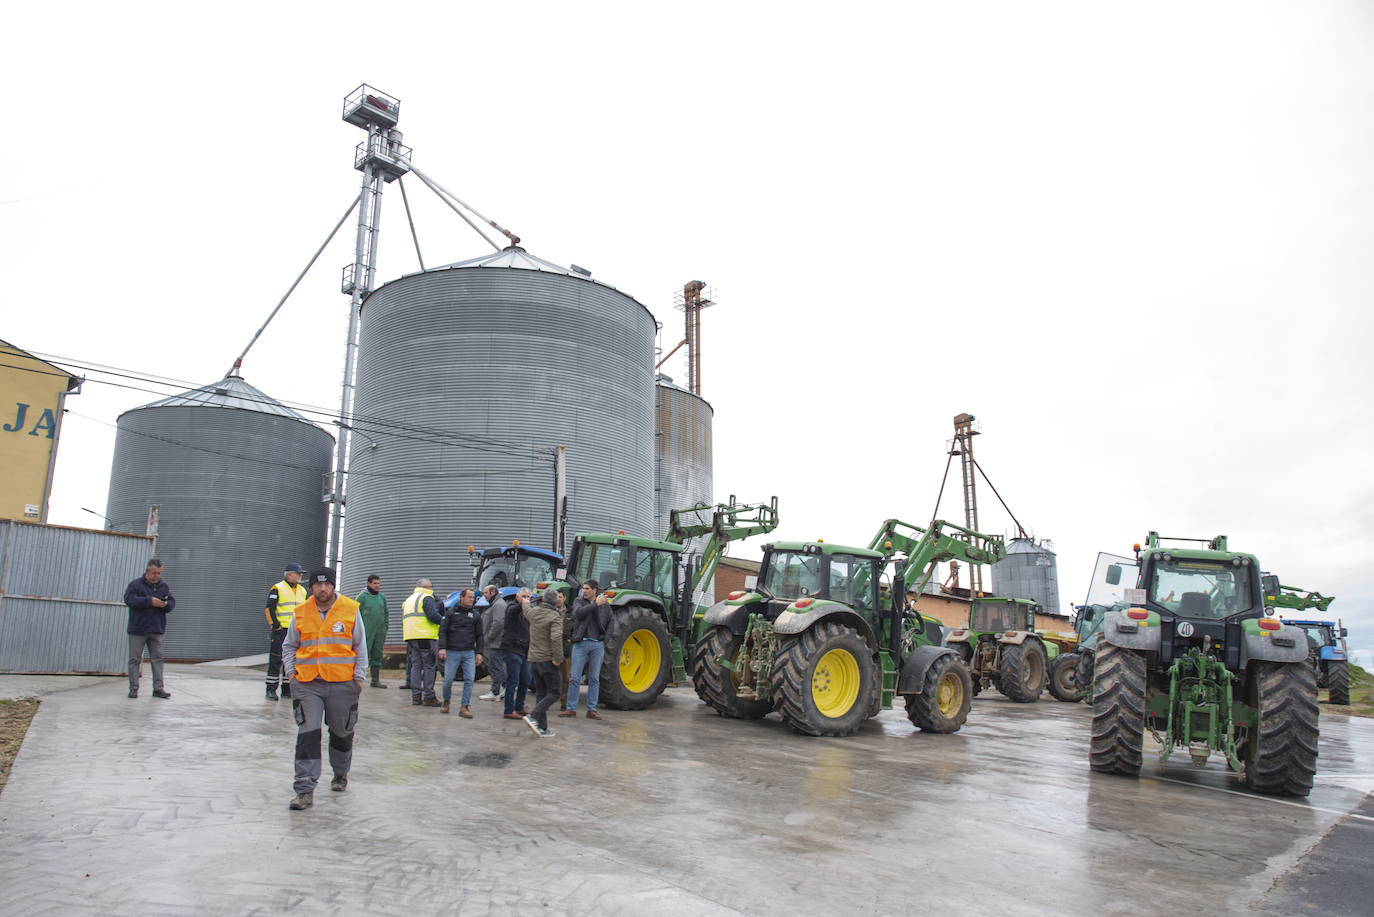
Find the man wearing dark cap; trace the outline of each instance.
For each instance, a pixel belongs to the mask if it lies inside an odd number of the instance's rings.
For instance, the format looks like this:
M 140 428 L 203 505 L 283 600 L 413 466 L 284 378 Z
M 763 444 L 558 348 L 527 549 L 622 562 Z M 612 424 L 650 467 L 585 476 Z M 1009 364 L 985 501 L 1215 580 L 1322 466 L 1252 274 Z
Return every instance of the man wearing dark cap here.
M 292 703 L 298 730 L 295 752 L 294 796 L 288 808 L 299 811 L 313 806 L 313 793 L 321 775 L 322 721 L 329 729 L 329 755 L 333 776 L 329 789 L 341 793 L 347 788 L 359 700 L 367 669 L 365 626 L 356 601 L 335 592 L 335 573 L 330 567 L 312 570 L 309 580 L 312 595 L 297 608 L 283 645 L 285 677 L 294 683 Z
M 524 717 L 524 721 L 535 734 L 542 737 L 552 737 L 556 734 L 548 727 L 547 710 L 558 701 L 560 666 L 563 660 L 562 614 L 558 609 L 560 593 L 550 586 L 537 601 L 522 606 L 522 612 L 529 624 L 529 644 L 528 659 L 531 671 L 531 681 L 535 688 L 537 701 L 531 713 Z
M 269 657 L 266 681 L 266 700 L 278 701 L 278 684 L 280 678 L 282 696 L 290 698 L 290 678 L 281 678 L 283 642 L 286 636 L 296 610 L 307 598 L 306 589 L 299 583 L 304 570 L 297 562 L 286 565 L 283 579 L 269 588 L 265 612 L 269 626 Z

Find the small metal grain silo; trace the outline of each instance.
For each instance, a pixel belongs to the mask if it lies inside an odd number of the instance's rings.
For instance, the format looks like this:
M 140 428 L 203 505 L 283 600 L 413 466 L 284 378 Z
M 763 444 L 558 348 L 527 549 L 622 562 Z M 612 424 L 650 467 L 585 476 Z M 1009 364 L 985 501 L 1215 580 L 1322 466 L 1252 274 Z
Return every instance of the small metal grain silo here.
M 1066 609 L 1060 608 L 1056 556 L 1051 540 L 1017 537 L 1007 542 L 1007 556 L 992 566 L 992 588 L 996 595 L 1031 599 L 1040 603 L 1044 612 L 1051 614 L 1064 614 Z
M 328 505 L 321 502 L 322 482 L 331 465 L 333 439 L 328 433 L 232 374 L 224 380 L 127 411 L 119 417 L 106 516 L 118 530 L 143 533 L 151 504 L 161 507 L 155 551 L 178 603 L 168 623 L 165 652 L 168 659 L 203 660 L 264 653 L 268 648 L 263 609 L 268 588 L 281 577 L 286 564 L 297 561 L 308 568 L 323 562 Z
M 610 286 L 512 247 L 495 254 L 399 278 L 375 289 L 364 303 L 341 556 L 345 589 L 352 595 L 372 571 L 381 575 L 391 604 L 398 607 L 418 577 L 430 578 L 442 594 L 472 582 L 467 546 L 492 547 L 517 539 L 533 547 L 554 548 L 554 447 L 565 446 L 569 537 L 580 531 L 618 531 L 649 536 L 654 530 L 653 316 L 641 303 Z M 389 643 L 400 639 L 400 615 L 393 613 Z
M 669 526 L 671 510 L 713 501 L 712 456 L 712 431 L 713 409 L 703 398 L 673 384 L 670 378 L 660 375 L 656 383 L 655 444 L 656 536 L 662 538 Z

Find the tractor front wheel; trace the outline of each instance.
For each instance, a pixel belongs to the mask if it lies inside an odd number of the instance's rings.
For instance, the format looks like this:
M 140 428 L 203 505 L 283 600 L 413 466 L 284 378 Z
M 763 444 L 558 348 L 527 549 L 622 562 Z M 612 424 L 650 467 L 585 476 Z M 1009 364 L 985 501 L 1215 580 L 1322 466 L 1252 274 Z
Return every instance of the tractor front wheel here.
M 964 724 L 970 709 L 973 692 L 973 683 L 967 667 L 957 655 L 950 654 L 938 657 L 925 672 L 922 694 L 906 695 L 907 717 L 913 725 L 923 731 L 946 734 L 955 732 Z
M 1257 723 L 1244 749 L 1244 774 L 1246 785 L 1257 792 L 1276 795 L 1308 796 L 1313 784 L 1318 750 L 1319 714 L 1315 671 L 1305 663 L 1258 662 L 1251 666 L 1247 696 L 1256 711 Z
M 1075 679 L 1075 673 L 1078 657 L 1076 653 L 1062 653 L 1049 663 L 1049 675 L 1048 688 L 1053 697 L 1062 702 L 1075 703 L 1080 699 Z
M 1350 702 L 1348 665 L 1346 661 L 1333 661 L 1327 663 L 1327 683 L 1329 694 L 1329 702 L 1334 705 L 1348 706 Z
M 880 688 L 872 653 L 865 640 L 851 628 L 836 622 L 822 620 L 800 635 L 781 635 L 771 674 L 771 687 L 784 721 L 797 732 L 817 736 L 845 736 L 855 733 L 867 717 L 875 694 Z
M 1090 749 L 1090 767 L 1096 771 L 1138 777 L 1142 761 L 1143 734 L 1146 699 L 1146 665 L 1144 657 L 1135 651 L 1105 644 L 1096 652 L 1093 687 L 1093 718 Z
M 744 699 L 738 696 L 739 674 L 720 665 L 719 659 L 733 660 L 743 641 L 743 635 L 735 635 L 728 626 L 716 626 L 709 629 L 693 647 L 690 664 L 693 683 L 698 696 L 721 715 L 743 719 L 758 719 L 770 712 L 772 707 L 771 700 Z
M 1047 664 L 1045 649 L 1036 640 L 1028 639 L 1020 645 L 1008 645 L 1003 648 L 999 671 L 1001 676 L 996 687 L 1013 702 L 1028 703 L 1037 701 L 1045 685 Z
M 672 674 L 671 643 L 665 622 L 653 609 L 642 606 L 630 606 L 614 610 L 608 633 L 600 683 L 600 703 L 611 709 L 630 710 L 644 709 L 652 704 L 664 690 Z

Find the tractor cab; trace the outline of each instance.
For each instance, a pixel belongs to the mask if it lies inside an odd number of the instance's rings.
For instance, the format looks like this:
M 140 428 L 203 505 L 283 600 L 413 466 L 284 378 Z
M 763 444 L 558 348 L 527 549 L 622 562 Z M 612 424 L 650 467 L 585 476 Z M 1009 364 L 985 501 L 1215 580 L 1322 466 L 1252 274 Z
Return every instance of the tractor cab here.
M 806 602 L 808 606 L 820 601 L 840 603 L 849 607 L 872 622 L 879 613 L 879 580 L 886 561 L 882 554 L 865 549 L 832 545 L 821 542 L 779 542 L 765 546 L 756 591 L 766 600 L 767 610 L 763 612 L 767 620 L 774 620 L 779 613 L 794 603 Z
M 555 579 L 555 573 L 562 563 L 563 557 L 556 552 L 524 546 L 516 541 L 508 546 L 478 550 L 469 546 L 469 556 L 474 568 L 474 586 L 479 595 L 490 585 L 497 586 L 503 598 L 508 598 L 523 587 L 536 591 Z M 485 599 L 479 598 L 478 605 L 485 605 Z
M 677 592 L 677 566 L 682 550 L 682 545 L 619 534 L 585 533 L 577 536 L 570 554 L 566 580 L 575 588 L 587 580 L 595 580 L 601 590 L 613 599 L 621 592 L 639 592 L 656 596 L 661 604 L 670 606 Z

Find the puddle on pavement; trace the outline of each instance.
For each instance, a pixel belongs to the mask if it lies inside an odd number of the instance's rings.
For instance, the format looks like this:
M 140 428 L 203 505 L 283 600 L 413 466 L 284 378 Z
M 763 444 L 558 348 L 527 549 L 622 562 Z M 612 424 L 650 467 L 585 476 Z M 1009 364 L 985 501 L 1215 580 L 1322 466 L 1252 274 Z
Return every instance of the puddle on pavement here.
M 511 761 L 511 755 L 503 752 L 470 752 L 461 756 L 458 760 L 459 764 L 468 766 L 492 768 L 505 768 Z

